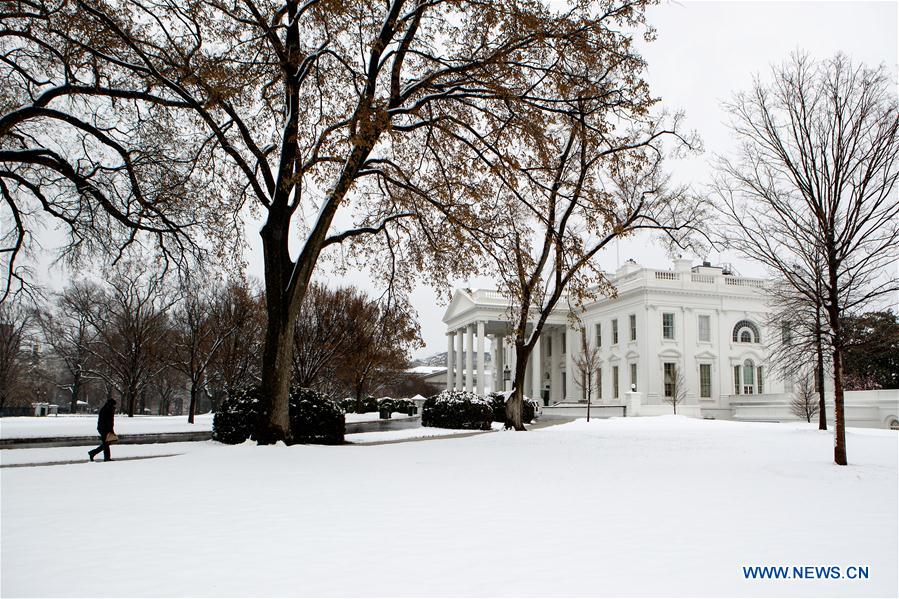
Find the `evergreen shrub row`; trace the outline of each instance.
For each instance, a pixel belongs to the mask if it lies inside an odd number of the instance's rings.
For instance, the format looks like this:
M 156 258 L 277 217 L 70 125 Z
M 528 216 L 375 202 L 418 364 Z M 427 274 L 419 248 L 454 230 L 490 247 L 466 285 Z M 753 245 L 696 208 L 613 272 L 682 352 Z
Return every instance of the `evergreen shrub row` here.
M 319 392 L 304 388 L 295 388 L 290 390 L 289 403 L 289 414 L 291 429 L 295 443 L 340 444 L 344 443 L 345 425 L 344 413 L 338 403 Z M 261 389 L 255 386 L 226 399 L 214 415 L 213 424 L 213 439 L 228 444 L 239 444 L 251 438 L 262 413 Z
M 479 430 L 490 430 L 493 414 L 491 406 L 486 400 L 473 393 L 465 391 L 444 391 L 439 394 L 425 401 L 422 411 L 422 425 L 425 426 L 454 429 Z
M 486 398 L 491 407 L 493 414 L 492 418 L 494 422 L 505 422 L 506 418 L 506 406 L 508 401 L 511 397 L 511 392 L 494 392 L 489 394 Z M 522 423 L 530 423 L 535 419 L 538 409 L 538 402 L 523 396 L 522 413 Z

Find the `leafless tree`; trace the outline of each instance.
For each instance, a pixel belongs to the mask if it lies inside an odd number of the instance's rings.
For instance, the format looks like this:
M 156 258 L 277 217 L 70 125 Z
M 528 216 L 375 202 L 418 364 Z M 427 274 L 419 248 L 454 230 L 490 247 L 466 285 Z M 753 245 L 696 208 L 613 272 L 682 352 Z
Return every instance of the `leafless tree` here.
M 675 364 L 672 369 L 664 374 L 664 384 L 665 390 L 664 397 L 664 401 L 672 405 L 674 414 L 676 414 L 677 406 L 686 400 L 687 392 L 687 387 L 684 375 L 679 365 Z
M 32 340 L 33 311 L 23 304 L 20 297 L 18 301 L 0 303 L 0 408 L 14 405 L 18 406 L 25 405 L 28 399 L 26 389 L 35 363 L 30 357 Z
M 815 387 L 814 376 L 810 370 L 806 370 L 799 377 L 794 385 L 792 397 L 790 405 L 791 413 L 800 418 L 804 418 L 810 423 L 812 418 L 820 411 L 818 394 Z
M 121 409 L 130 416 L 134 415 L 138 400 L 149 384 L 167 365 L 162 356 L 171 349 L 166 342 L 169 332 L 168 311 L 176 300 L 161 278 L 134 263 L 126 263 L 117 268 L 109 280 L 109 286 L 98 293 L 99 302 L 79 303 L 72 306 L 83 314 L 92 328 L 95 341 L 89 347 L 93 366 L 92 372 L 104 379 L 109 394 L 113 389 L 122 399 Z
M 826 318 L 828 346 L 831 352 L 835 395 L 835 430 L 834 461 L 841 466 L 847 463 L 844 414 L 843 356 L 845 349 L 844 318 L 899 291 L 899 279 L 895 272 L 895 262 L 899 256 L 899 203 L 896 196 L 899 172 L 899 111 L 893 79 L 886 69 L 855 65 L 843 55 L 818 63 L 799 53 L 783 65 L 772 68 L 770 84 L 757 79 L 750 93 L 738 94 L 727 107 L 732 117 L 731 130 L 741 144 L 737 158 L 721 160 L 720 175 L 716 186 L 725 217 L 722 232 L 732 247 L 767 266 L 813 306 L 819 301 Z M 797 272 L 810 273 L 819 262 L 824 265 L 819 287 L 815 277 L 797 276 Z
M 204 391 L 206 375 L 213 361 L 225 342 L 238 330 L 239 323 L 226 317 L 229 308 L 224 289 L 220 286 L 189 277 L 185 282 L 182 297 L 174 310 L 171 318 L 173 349 L 171 357 L 171 365 L 185 376 L 189 383 L 189 393 L 188 422 L 193 424 L 200 394 Z
M 82 389 L 91 377 L 91 346 L 95 341 L 95 332 L 90 323 L 87 312 L 78 308 L 85 306 L 98 306 L 102 300 L 99 287 L 81 282 L 76 282 L 57 295 L 52 309 L 39 309 L 35 311 L 35 318 L 42 332 L 43 340 L 61 362 L 66 371 L 68 380 L 62 385 L 70 392 L 70 412 L 76 414 L 78 402 L 82 400 Z
M 820 292 L 812 301 L 797 292 L 793 286 L 781 280 L 776 280 L 769 288 L 770 311 L 768 315 L 766 325 L 774 334 L 770 336 L 767 345 L 770 365 L 778 371 L 784 380 L 797 380 L 807 371 L 814 372 L 819 402 L 819 430 L 827 430 L 824 383 L 829 359 L 825 354 L 825 326 L 822 299 Z M 813 285 L 819 290 L 823 289 L 823 266 L 817 263 L 814 272 L 807 275 L 818 279 Z M 803 277 L 798 267 L 795 272 L 795 277 Z
M 261 359 L 265 321 L 264 301 L 261 291 L 255 288 L 251 282 L 241 279 L 235 279 L 228 284 L 223 295 L 221 307 L 215 314 L 220 321 L 216 326 L 221 329 L 233 328 L 233 334 L 226 338 L 213 357 L 206 380 L 207 393 L 218 401 L 234 394 L 239 391 L 259 384 L 261 379 Z
M 580 352 L 575 358 L 574 363 L 578 374 L 577 383 L 584 393 L 587 401 L 587 420 L 589 423 L 592 398 L 592 392 L 596 383 L 597 374 L 601 366 L 601 354 L 600 349 L 589 342 L 586 327 L 580 326 L 581 338 L 581 343 Z

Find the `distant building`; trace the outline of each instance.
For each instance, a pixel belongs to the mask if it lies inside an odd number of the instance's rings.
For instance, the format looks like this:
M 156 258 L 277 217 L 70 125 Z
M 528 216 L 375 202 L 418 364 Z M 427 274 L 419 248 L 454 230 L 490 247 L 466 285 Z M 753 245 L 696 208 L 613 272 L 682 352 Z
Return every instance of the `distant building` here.
M 629 261 L 608 277 L 617 290 L 617 298 L 601 298 L 585 306 L 581 317 L 592 345 L 599 348 L 601 361 L 591 405 L 620 406 L 619 416 L 626 404 L 643 414 L 670 413 L 672 407 L 664 400 L 672 394 L 672 373 L 682 371 L 687 393 L 679 413 L 710 418 L 731 418 L 774 421 L 796 419 L 789 413 L 789 389 L 769 368 L 766 346 L 772 335 L 783 335 L 782 330 L 769 330 L 765 325 L 768 313 L 765 280 L 735 276 L 724 268 L 707 264 L 692 266 L 689 260 L 677 259 L 671 270 L 649 269 Z M 495 290 L 456 290 L 443 318 L 447 328 L 447 369 L 442 374 L 442 388 L 467 389 L 482 394 L 495 389 L 511 390 L 515 356 L 508 339 L 510 332 L 510 300 Z M 580 333 L 570 326 L 567 303 L 560 301 L 557 310 L 549 317 L 527 366 L 524 389 L 525 396 L 542 398 L 547 406 L 558 406 L 557 411 L 586 402 L 584 392 L 576 382 L 575 358 L 581 351 Z M 863 426 L 890 426 L 896 419 L 897 393 L 847 392 L 847 423 Z M 487 369 L 488 354 L 495 356 L 493 368 Z M 428 378 L 437 382 L 440 375 L 435 373 Z

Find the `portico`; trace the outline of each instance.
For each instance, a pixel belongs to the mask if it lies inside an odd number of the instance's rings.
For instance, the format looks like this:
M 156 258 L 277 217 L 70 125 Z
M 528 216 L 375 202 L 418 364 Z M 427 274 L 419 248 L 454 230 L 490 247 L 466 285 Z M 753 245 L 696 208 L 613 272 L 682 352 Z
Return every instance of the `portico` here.
M 447 389 L 472 391 L 480 395 L 498 390 L 511 391 L 515 368 L 515 353 L 511 338 L 510 311 L 509 301 L 496 291 L 486 290 L 457 290 L 443 319 L 447 326 L 447 364 L 446 381 Z M 552 402 L 564 401 L 574 388 L 574 351 L 568 351 L 571 340 L 567 331 L 566 316 L 561 310 L 549 318 L 527 364 L 524 391 L 525 396 L 536 398 L 546 396 Z M 488 353 L 491 359 L 491 367 L 488 372 L 486 365 Z

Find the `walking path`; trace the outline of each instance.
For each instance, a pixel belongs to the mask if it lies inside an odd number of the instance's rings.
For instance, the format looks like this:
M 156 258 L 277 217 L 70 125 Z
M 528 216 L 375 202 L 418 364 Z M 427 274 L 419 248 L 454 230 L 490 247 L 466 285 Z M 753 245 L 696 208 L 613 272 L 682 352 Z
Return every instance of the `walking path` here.
M 27 467 L 48 466 L 65 465 L 91 463 L 89 459 L 84 459 L 80 460 L 68 460 L 45 462 L 41 462 L 14 464 L 8 464 L 0 465 L 0 468 L 16 468 Z M 159 458 L 172 457 L 183 454 L 173 453 L 175 454 L 165 454 L 142 456 L 138 456 L 115 458 L 109 461 L 119 461 L 142 460 Z M 95 460 L 95 462 L 103 462 L 102 458 Z

